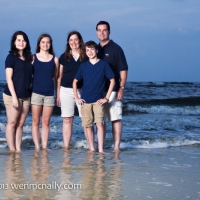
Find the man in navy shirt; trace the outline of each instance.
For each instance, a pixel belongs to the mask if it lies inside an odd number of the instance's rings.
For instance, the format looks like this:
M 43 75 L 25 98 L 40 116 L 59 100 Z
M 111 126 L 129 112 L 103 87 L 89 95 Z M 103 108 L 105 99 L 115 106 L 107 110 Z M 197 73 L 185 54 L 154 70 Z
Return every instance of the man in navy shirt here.
M 105 106 L 105 112 L 108 118 L 112 123 L 112 128 L 114 143 L 114 151 L 119 151 L 120 142 L 122 134 L 122 121 L 121 123 L 122 115 L 122 107 L 121 100 L 123 99 L 124 89 L 127 77 L 127 73 L 128 67 L 124 53 L 121 47 L 111 40 L 109 39 L 110 31 L 110 26 L 108 22 L 104 21 L 100 21 L 96 26 L 97 36 L 99 40 L 98 51 L 97 57 L 104 60 L 108 62 L 111 67 L 111 68 L 115 75 L 115 86 L 107 104 Z
M 103 153 L 104 137 L 104 108 L 103 104 L 107 103 L 115 84 L 114 75 L 108 63 L 105 61 L 97 58 L 97 45 L 94 41 L 90 41 L 85 44 L 86 50 L 86 54 L 89 58 L 89 61 L 84 62 L 80 66 L 73 82 L 73 88 L 76 101 L 77 102 L 82 105 L 81 109 L 82 119 L 82 126 L 86 128 L 86 138 L 88 142 L 89 147 L 92 152 L 94 149 L 93 122 L 96 123 L 97 128 L 98 144 L 98 151 Z M 81 98 L 78 97 L 77 89 L 77 85 L 78 81 L 83 81 L 83 84 L 81 94 Z M 110 83 L 106 95 L 105 92 L 105 85 L 108 78 Z

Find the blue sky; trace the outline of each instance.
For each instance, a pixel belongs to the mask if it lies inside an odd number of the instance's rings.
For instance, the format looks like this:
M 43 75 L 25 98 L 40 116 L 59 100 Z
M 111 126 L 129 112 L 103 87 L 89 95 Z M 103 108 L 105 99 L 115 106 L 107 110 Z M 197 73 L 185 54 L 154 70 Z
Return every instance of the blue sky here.
M 129 67 L 128 81 L 180 81 L 189 82 L 193 81 L 200 82 L 200 0 L 139 0 L 103 0 L 99 1 L 89 0 L 76 0 L 72 1 L 64 0 L 55 1 L 55 0 L 32 1 L 22 0 L 18 1 L 10 0 L 0 0 L 0 25 L 1 29 L 0 34 L 0 61 L 1 65 L 0 72 L 0 80 L 5 80 L 4 62 L 10 47 L 10 40 L 13 33 L 18 30 L 23 30 L 29 37 L 31 45 L 32 53 L 34 53 L 38 36 L 42 33 L 47 32 L 53 37 L 53 43 L 56 54 L 59 57 L 64 51 L 68 32 L 72 30 L 78 30 L 82 35 L 85 42 L 92 39 L 98 42 L 96 35 L 95 27 L 98 21 L 103 20 L 108 21 L 111 26 L 111 33 L 110 38 L 112 39 L 122 47 L 125 53 Z

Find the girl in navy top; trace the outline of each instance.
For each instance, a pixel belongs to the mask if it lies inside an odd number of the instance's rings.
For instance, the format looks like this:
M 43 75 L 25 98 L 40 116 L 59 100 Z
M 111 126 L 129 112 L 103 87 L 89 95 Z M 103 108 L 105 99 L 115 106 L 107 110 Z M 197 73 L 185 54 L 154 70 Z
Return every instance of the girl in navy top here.
M 59 77 L 58 76 L 57 89 L 57 105 L 62 108 L 61 109 L 61 116 L 63 119 L 63 138 L 64 148 L 69 149 L 71 137 L 72 135 L 72 127 L 74 115 L 74 110 L 75 100 L 72 86 L 73 80 L 78 70 L 81 63 L 87 60 L 86 57 L 83 39 L 80 33 L 76 31 L 73 31 L 68 34 L 66 48 L 65 52 L 61 55 L 59 60 L 60 64 Z M 80 105 L 76 104 L 78 108 L 79 114 L 80 118 L 81 116 L 80 109 Z M 78 84 L 78 89 L 80 89 L 82 85 L 82 83 Z M 80 96 L 80 92 L 79 90 L 79 94 Z
M 54 54 L 51 35 L 47 34 L 43 34 L 39 36 L 37 43 L 36 52 L 34 56 L 33 66 L 34 66 L 33 90 L 31 98 L 32 118 L 32 135 L 36 150 L 40 150 L 40 136 L 42 141 L 42 148 L 47 149 L 49 133 L 50 132 L 49 127 L 50 120 L 53 110 L 55 100 L 54 95 L 54 84 L 57 80 L 57 76 L 59 64 L 58 58 Z M 42 129 L 41 134 L 39 130 L 40 117 L 42 117 Z
M 29 40 L 26 34 L 21 31 L 16 31 L 12 37 L 10 50 L 5 62 L 6 81 L 7 81 L 3 94 L 3 98 L 6 110 L 7 119 L 8 119 L 6 127 L 6 138 L 8 146 L 11 151 L 17 151 L 17 152 L 21 151 L 21 144 L 22 140 L 23 126 L 29 110 L 30 104 L 31 89 L 32 75 L 33 73 L 32 58 Z

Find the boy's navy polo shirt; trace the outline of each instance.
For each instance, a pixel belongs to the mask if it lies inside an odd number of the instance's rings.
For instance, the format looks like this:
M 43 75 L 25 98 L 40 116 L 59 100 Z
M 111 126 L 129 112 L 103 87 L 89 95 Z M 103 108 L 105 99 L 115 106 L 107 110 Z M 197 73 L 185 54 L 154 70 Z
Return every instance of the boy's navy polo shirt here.
M 118 91 L 120 86 L 120 71 L 128 70 L 128 67 L 126 59 L 123 51 L 121 47 L 111 40 L 106 44 L 102 48 L 99 43 L 98 48 L 98 50 L 97 57 L 106 61 L 107 61 L 110 66 L 112 70 L 115 75 L 115 86 L 113 90 L 114 91 Z M 106 86 L 108 90 L 108 83 L 109 83 L 108 81 L 106 85 Z
M 107 62 L 102 60 L 99 60 L 98 62 L 93 65 L 90 61 L 85 61 L 87 62 L 82 63 L 75 77 L 78 81 L 83 80 L 83 85 L 81 93 L 81 98 L 85 100 L 86 103 L 93 103 L 100 99 L 104 97 L 105 89 L 105 85 L 106 79 L 110 79 L 114 78 L 114 74 L 111 69 Z
M 5 68 L 12 68 L 13 70 L 12 80 L 14 85 L 15 91 L 18 98 L 27 98 L 31 96 L 31 89 L 33 70 L 33 65 L 27 61 L 21 59 L 12 53 L 10 53 L 7 57 L 5 63 Z M 11 96 L 11 94 L 9 90 L 8 85 L 6 84 L 4 89 L 4 93 L 7 95 Z

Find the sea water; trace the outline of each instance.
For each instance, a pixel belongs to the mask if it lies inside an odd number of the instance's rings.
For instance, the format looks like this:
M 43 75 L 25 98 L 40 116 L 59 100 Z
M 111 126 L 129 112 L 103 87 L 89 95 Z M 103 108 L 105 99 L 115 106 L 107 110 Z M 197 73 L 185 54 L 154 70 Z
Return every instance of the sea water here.
M 123 108 L 123 130 L 120 148 L 125 151 L 137 148 L 145 149 L 152 148 L 165 148 L 183 146 L 200 146 L 200 83 L 188 82 L 128 82 L 124 91 Z M 49 149 L 62 148 L 63 146 L 62 129 L 62 119 L 60 115 L 60 108 L 55 106 L 53 114 L 51 118 L 50 126 L 49 145 Z M 81 148 L 88 149 L 88 147 L 83 131 L 80 118 L 75 115 L 73 125 L 73 133 L 71 143 L 71 148 Z M 7 149 L 7 145 L 5 137 L 5 130 L 7 118 L 1 95 L 0 98 L 0 149 L 4 151 Z M 34 149 L 31 133 L 31 111 L 30 111 L 25 123 L 23 131 L 23 138 L 22 149 Z M 113 143 L 111 123 L 106 120 L 107 128 L 105 147 L 105 151 L 109 151 L 113 148 Z M 0 93 L 2 93 L 6 81 L 0 81 Z M 97 138 L 95 134 L 95 143 L 97 143 Z

